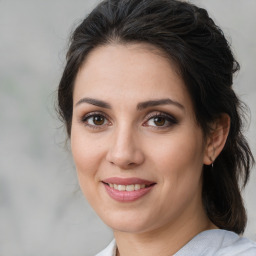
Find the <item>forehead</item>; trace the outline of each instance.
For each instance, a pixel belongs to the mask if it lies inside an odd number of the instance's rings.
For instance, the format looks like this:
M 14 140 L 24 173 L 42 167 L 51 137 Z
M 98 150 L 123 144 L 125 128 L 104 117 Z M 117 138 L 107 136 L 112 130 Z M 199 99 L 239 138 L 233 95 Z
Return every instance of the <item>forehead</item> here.
M 179 75 L 175 66 L 164 52 L 148 44 L 113 44 L 99 47 L 90 52 L 80 69 L 76 78 L 74 92 L 74 100 L 78 99 L 81 95 L 89 97 L 102 97 L 106 100 L 113 100 L 113 98 L 118 96 L 128 100 L 141 100 L 155 98 L 166 98 L 167 95 L 176 100 L 190 102 L 190 98 L 185 85 L 182 79 Z
M 80 71 L 86 67 L 97 64 L 97 66 L 106 62 L 109 64 L 114 65 L 117 60 L 119 68 L 121 68 L 120 63 L 121 61 L 125 68 L 129 71 L 129 66 L 132 64 L 140 62 L 140 63 L 145 65 L 144 61 L 149 61 L 147 67 L 154 61 L 156 66 L 162 64 L 166 66 L 168 65 L 171 70 L 176 73 L 177 76 L 179 76 L 179 71 L 173 60 L 169 57 L 167 53 L 153 45 L 148 43 L 112 43 L 110 44 L 104 45 L 97 47 L 91 51 L 89 53 L 85 59 L 79 70 Z M 105 67 L 107 72 L 107 67 L 113 67 L 109 65 Z

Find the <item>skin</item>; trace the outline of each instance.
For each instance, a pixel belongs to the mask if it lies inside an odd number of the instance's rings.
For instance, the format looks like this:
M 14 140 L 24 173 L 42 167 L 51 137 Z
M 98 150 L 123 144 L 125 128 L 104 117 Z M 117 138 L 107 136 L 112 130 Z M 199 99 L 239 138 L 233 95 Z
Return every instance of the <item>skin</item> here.
M 210 164 L 219 153 L 224 145 L 228 130 L 222 127 L 228 127 L 229 118 L 224 117 L 215 126 L 217 132 L 206 138 L 195 120 L 195 115 L 191 99 L 183 81 L 177 73 L 173 64 L 159 52 L 147 44 L 112 44 L 94 49 L 89 55 L 77 75 L 74 87 L 73 102 L 74 102 L 71 135 L 71 147 L 81 189 L 91 205 L 103 221 L 113 229 L 118 248 L 118 255 L 170 255 L 176 252 L 197 234 L 204 230 L 216 228 L 210 221 L 204 211 L 201 194 L 202 188 L 202 170 L 203 164 Z M 111 177 L 129 178 L 134 177 L 154 181 L 156 184 L 150 192 L 138 200 L 131 202 L 117 202 L 108 195 L 101 181 Z M 142 102 L 169 98 L 176 103 L 164 104 L 138 109 L 137 105 Z M 96 106 L 94 102 L 85 102 L 84 97 L 106 102 L 108 106 Z M 169 115 L 156 120 L 154 116 L 162 113 Z M 97 122 L 87 115 L 97 115 L 101 122 Z

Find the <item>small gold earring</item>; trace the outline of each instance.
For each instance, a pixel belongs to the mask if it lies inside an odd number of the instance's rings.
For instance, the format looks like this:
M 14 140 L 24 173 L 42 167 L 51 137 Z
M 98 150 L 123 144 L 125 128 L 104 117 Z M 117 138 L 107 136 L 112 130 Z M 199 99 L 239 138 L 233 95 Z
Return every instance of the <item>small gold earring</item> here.
M 214 163 L 214 159 L 211 157 L 209 157 L 211 162 L 211 164 L 210 164 L 213 169 Z

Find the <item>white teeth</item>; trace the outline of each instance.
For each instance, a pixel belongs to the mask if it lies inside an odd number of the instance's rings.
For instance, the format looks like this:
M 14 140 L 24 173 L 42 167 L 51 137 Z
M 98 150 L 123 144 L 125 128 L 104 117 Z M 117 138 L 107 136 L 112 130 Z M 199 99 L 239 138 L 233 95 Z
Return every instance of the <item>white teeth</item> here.
M 134 185 L 127 185 L 126 187 L 126 191 L 134 191 Z
M 120 191 L 132 191 L 142 189 L 146 187 L 146 185 L 144 184 L 137 184 L 127 185 L 113 184 L 109 183 L 108 185 L 112 188 L 113 188 Z
M 126 186 L 124 185 L 118 185 L 118 188 L 116 188 L 120 191 L 125 191 L 126 190 Z
M 140 189 L 140 185 L 139 184 L 135 184 L 135 190 L 139 190 Z

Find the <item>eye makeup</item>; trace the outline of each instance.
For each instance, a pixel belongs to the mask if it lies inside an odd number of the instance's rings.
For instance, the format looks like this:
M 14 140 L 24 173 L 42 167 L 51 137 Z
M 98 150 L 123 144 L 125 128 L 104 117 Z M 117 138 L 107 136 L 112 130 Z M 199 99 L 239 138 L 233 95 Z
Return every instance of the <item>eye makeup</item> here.
M 147 115 L 146 117 L 147 121 L 143 123 L 143 126 L 150 127 L 158 129 L 165 129 L 172 126 L 177 124 L 178 122 L 178 121 L 173 115 L 165 113 L 166 112 L 152 112 Z
M 109 120 L 109 119 L 105 113 L 97 111 L 98 112 L 90 112 L 87 114 L 83 116 L 82 115 L 81 121 L 83 124 L 84 125 L 90 128 L 95 129 L 102 129 L 106 127 L 107 126 L 111 125 L 111 123 Z

